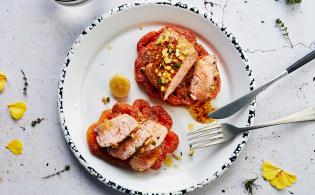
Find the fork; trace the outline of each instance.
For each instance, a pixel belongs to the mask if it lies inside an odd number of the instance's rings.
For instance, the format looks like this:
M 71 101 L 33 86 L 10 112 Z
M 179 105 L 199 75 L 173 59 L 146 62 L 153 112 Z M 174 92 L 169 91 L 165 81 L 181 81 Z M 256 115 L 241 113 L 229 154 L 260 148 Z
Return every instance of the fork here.
M 273 121 L 257 125 L 244 127 L 237 127 L 228 123 L 217 124 L 213 125 L 206 126 L 188 133 L 187 135 L 190 148 L 194 149 L 198 149 L 230 141 L 239 134 L 245 132 L 266 127 L 274 126 L 278 125 L 298 122 L 315 121 L 315 107 L 313 107 L 290 115 L 285 117 L 274 120 Z

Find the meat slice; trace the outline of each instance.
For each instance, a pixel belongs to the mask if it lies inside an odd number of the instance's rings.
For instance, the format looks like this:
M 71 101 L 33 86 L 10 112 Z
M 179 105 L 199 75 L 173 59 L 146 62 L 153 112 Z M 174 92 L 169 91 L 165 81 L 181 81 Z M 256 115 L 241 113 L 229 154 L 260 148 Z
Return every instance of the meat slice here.
M 152 50 L 147 51 L 145 55 L 147 57 L 144 59 L 152 59 L 146 61 L 147 63 L 144 69 L 144 73 L 153 86 L 154 85 L 161 95 L 165 101 L 175 90 L 183 80 L 184 78 L 195 63 L 198 57 L 198 54 L 194 46 L 194 43 L 190 41 L 183 35 L 178 32 L 172 28 L 165 28 L 158 37 L 156 41 L 150 44 L 150 47 L 153 43 Z
M 129 162 L 132 169 L 138 171 L 144 171 L 150 169 L 159 158 L 162 154 L 162 148 L 161 146 L 156 148 L 155 149 L 142 152 L 138 152 L 131 158 L 130 162 Z
M 161 145 L 165 138 L 168 132 L 168 130 L 165 126 L 151 120 L 147 120 L 142 124 L 143 128 L 147 130 L 149 132 L 150 136 L 148 140 L 146 141 L 145 146 L 143 146 L 140 150 L 141 152 L 151 150 Z
M 122 160 L 126 160 L 127 159 L 135 153 L 145 142 L 151 135 L 149 130 L 145 124 L 144 122 L 138 129 L 131 133 L 131 135 L 125 140 L 115 148 L 108 148 L 108 152 L 113 156 Z
M 216 69 L 216 57 L 213 55 L 207 55 L 202 58 L 196 63 L 193 77 L 191 82 L 190 91 L 190 95 L 193 100 L 201 101 L 205 101 L 209 99 L 211 96 L 211 88 L 214 82 L 214 78 Z
M 123 140 L 137 127 L 138 123 L 136 119 L 131 116 L 127 114 L 122 114 L 110 120 L 106 120 L 106 121 L 102 123 L 94 129 L 97 135 L 96 140 L 97 138 L 97 143 L 102 147 L 106 147 L 115 145 Z
M 184 60 L 178 71 L 172 79 L 166 91 L 163 99 L 166 100 L 170 94 L 172 94 L 180 83 L 182 82 L 184 78 L 187 74 L 196 61 L 198 56 L 197 52 L 196 51 L 192 53 Z

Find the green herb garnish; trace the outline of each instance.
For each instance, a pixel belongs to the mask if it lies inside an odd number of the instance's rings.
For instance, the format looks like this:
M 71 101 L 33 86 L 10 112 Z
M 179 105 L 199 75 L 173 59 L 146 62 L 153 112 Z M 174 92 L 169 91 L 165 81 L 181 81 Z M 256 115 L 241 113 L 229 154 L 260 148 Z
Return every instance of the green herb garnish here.
M 175 65 L 174 63 L 174 68 L 179 69 L 181 66 L 181 64 L 177 63 Z
M 302 2 L 302 0 L 287 0 L 287 4 L 298 4 Z
M 27 95 L 27 91 L 28 83 L 26 76 L 23 70 L 21 68 L 21 72 L 23 76 L 24 83 L 23 94 L 26 95 Z
M 68 165 L 66 165 L 64 169 L 50 175 L 43 177 L 41 177 L 46 179 L 47 178 L 53 177 L 51 176 L 59 175 L 59 174 L 70 170 L 70 166 Z
M 283 35 L 289 42 L 291 46 L 292 49 L 293 47 L 293 45 L 290 39 L 288 29 L 282 21 L 281 19 L 277 18 L 276 21 L 276 27 L 279 27 Z
M 157 81 L 158 85 L 162 85 L 163 83 L 161 78 L 158 78 Z
M 245 188 L 249 195 L 252 195 L 253 193 L 253 187 L 254 187 L 258 186 L 254 183 L 258 178 L 257 176 L 256 178 L 248 179 L 243 182 L 245 186 Z
M 31 122 L 31 126 L 34 127 L 38 124 L 39 124 L 45 119 L 43 118 L 38 118 L 36 119 Z

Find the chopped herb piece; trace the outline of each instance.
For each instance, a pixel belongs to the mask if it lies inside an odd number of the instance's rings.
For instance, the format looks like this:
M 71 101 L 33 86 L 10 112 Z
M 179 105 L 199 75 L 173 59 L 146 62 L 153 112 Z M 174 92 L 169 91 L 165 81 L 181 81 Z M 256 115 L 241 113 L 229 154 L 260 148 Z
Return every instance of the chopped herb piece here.
M 28 83 L 26 76 L 23 70 L 21 68 L 21 72 L 23 76 L 24 83 L 23 94 L 26 95 L 27 95 L 27 91 Z
M 298 4 L 302 2 L 302 0 L 287 0 L 287 4 Z
M 31 126 L 34 127 L 39 124 L 45 119 L 43 118 L 38 118 L 36 119 L 31 122 Z
M 248 179 L 243 182 L 245 186 L 245 188 L 249 195 L 252 195 L 253 193 L 253 187 L 254 187 L 258 186 L 254 183 L 258 178 L 257 176 L 256 178 Z
M 261 23 L 265 23 L 265 21 L 261 20 Z
M 102 101 L 105 105 L 109 103 L 110 103 L 110 97 L 104 97 L 103 96 Z
M 225 190 L 223 189 L 220 191 L 223 193 L 225 193 Z
M 22 126 L 19 127 L 24 131 L 26 130 L 26 128 Z
M 285 25 L 281 19 L 277 18 L 276 21 L 276 27 L 280 27 L 279 28 L 281 31 L 284 37 L 289 41 L 291 48 L 293 48 L 293 45 L 290 39 L 288 29 Z
M 160 86 L 161 85 L 163 84 L 162 80 L 163 79 L 159 78 L 158 77 L 157 82 Z
M 181 66 L 181 64 L 177 63 L 175 65 L 174 63 L 174 68 L 179 69 Z
M 49 178 L 53 176 L 58 175 L 61 173 L 62 173 L 66 171 L 69 171 L 70 170 L 70 166 L 68 165 L 66 165 L 64 169 L 56 172 L 57 173 L 50 174 L 52 175 L 48 175 L 46 176 L 41 178 L 46 178 L 44 179 Z
M 295 194 L 291 191 L 289 191 L 290 194 Z
M 313 82 L 315 82 L 315 77 L 313 77 Z

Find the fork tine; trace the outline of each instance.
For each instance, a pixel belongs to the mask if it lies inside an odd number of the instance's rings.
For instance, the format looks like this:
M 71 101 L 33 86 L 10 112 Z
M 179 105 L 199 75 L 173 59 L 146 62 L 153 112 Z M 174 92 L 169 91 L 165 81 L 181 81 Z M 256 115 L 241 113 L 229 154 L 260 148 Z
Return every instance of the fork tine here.
M 189 136 L 188 134 L 188 141 L 191 141 L 199 138 L 206 137 L 212 135 L 217 134 L 221 132 L 220 129 L 216 129 L 214 130 L 209 131 L 211 132 L 206 132 L 202 134 L 198 134 L 193 136 Z
M 219 139 L 223 139 L 223 135 L 222 132 L 218 133 L 217 135 L 211 136 L 210 137 L 199 140 L 197 140 L 189 144 L 193 147 L 191 148 L 197 148 L 193 146 L 196 144 L 198 144 L 202 143 L 207 142 L 204 144 L 215 141 Z M 200 145 L 196 145 L 198 146 Z
M 226 140 L 222 138 L 218 138 L 218 139 L 212 142 L 205 144 L 201 144 L 191 148 L 194 149 L 198 149 L 211 146 L 222 143 L 226 142 Z
M 198 129 L 188 133 L 187 135 L 190 136 L 188 135 L 192 135 L 200 133 L 207 131 L 211 131 L 210 132 L 218 128 L 220 128 L 220 125 L 218 124 L 214 124 L 216 125 L 209 125 Z

